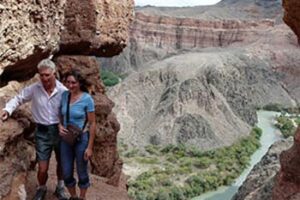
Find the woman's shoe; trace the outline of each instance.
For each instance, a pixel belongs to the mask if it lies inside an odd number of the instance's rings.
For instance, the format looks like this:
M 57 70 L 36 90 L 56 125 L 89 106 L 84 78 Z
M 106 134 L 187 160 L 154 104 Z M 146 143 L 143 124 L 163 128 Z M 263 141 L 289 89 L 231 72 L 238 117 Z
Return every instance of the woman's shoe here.
M 46 187 L 43 187 L 39 188 L 36 192 L 36 193 L 33 199 L 34 200 L 43 200 L 45 197 L 47 192 L 47 188 Z

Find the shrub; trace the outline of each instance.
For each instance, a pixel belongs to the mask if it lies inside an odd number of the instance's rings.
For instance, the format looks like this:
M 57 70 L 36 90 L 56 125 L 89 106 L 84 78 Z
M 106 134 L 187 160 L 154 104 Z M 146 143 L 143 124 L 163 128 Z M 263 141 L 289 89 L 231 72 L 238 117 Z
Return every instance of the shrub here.
M 277 118 L 277 123 L 274 125 L 278 128 L 279 128 L 282 134 L 285 138 L 288 138 L 289 136 L 293 136 L 296 129 L 296 128 L 293 123 L 293 121 L 286 116 L 282 116 L 282 115 L 278 117 Z
M 264 106 L 263 109 L 269 111 L 273 111 L 280 112 L 284 110 L 283 106 L 279 104 L 275 103 L 271 104 L 269 104 Z
M 105 86 L 113 86 L 119 83 L 120 77 L 112 72 L 106 70 L 102 70 L 101 73 L 101 78 Z

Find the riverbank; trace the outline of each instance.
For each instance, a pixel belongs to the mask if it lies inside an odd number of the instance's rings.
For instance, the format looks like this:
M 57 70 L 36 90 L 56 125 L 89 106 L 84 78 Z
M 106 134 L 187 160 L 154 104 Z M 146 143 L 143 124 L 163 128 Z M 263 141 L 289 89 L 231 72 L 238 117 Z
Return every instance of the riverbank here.
M 125 173 L 137 169 L 140 173 L 131 178 L 129 182 L 129 194 L 135 199 L 153 199 L 157 198 L 164 199 L 182 199 L 194 197 L 209 190 L 215 189 L 222 185 L 230 185 L 241 173 L 249 164 L 250 157 L 257 148 L 258 141 L 247 143 L 244 139 L 238 143 L 232 146 L 212 151 L 204 152 L 197 151 L 196 149 L 189 149 L 183 146 L 173 146 L 171 145 L 167 147 L 149 146 L 146 149 L 146 153 L 141 153 L 135 150 L 125 151 L 121 154 L 125 163 L 124 165 Z M 270 137 L 267 133 L 264 137 Z M 265 149 L 265 146 L 259 149 Z M 258 120 L 263 122 L 263 119 Z M 225 157 L 229 155 L 230 157 Z
M 258 163 L 261 159 L 266 153 L 271 145 L 275 142 L 281 139 L 281 134 L 279 130 L 274 126 L 275 122 L 275 118 L 281 114 L 277 112 L 267 111 L 258 111 L 258 121 L 257 126 L 262 129 L 262 135 L 260 141 L 262 146 L 251 156 L 251 160 L 250 165 L 235 181 L 231 186 L 227 187 L 222 187 L 215 191 L 207 193 L 198 197 L 193 198 L 193 200 L 230 200 L 234 195 L 237 191 L 239 187 L 244 181 L 249 173 L 256 163 Z

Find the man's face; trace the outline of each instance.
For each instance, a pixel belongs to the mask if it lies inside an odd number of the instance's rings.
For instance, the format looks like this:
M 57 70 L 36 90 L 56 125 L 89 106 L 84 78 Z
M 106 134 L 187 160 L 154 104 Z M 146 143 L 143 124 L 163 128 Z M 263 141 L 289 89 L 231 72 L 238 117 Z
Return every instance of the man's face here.
M 48 88 L 52 86 L 55 81 L 55 78 L 54 71 L 50 68 L 43 67 L 38 70 L 38 71 L 40 78 L 41 81 L 43 86 L 45 87 L 43 88 Z

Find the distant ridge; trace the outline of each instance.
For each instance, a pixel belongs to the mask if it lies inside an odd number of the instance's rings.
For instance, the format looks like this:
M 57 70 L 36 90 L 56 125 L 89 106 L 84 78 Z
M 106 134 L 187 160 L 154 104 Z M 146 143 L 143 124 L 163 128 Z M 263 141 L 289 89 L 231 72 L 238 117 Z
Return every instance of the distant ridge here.
M 136 7 L 136 12 L 142 12 L 145 14 L 182 17 L 188 17 L 204 19 L 258 19 L 264 18 L 275 19 L 278 21 L 281 21 L 282 15 L 282 8 L 280 0 L 224 0 L 214 5 L 205 6 L 183 7 L 160 7 L 150 6 Z

